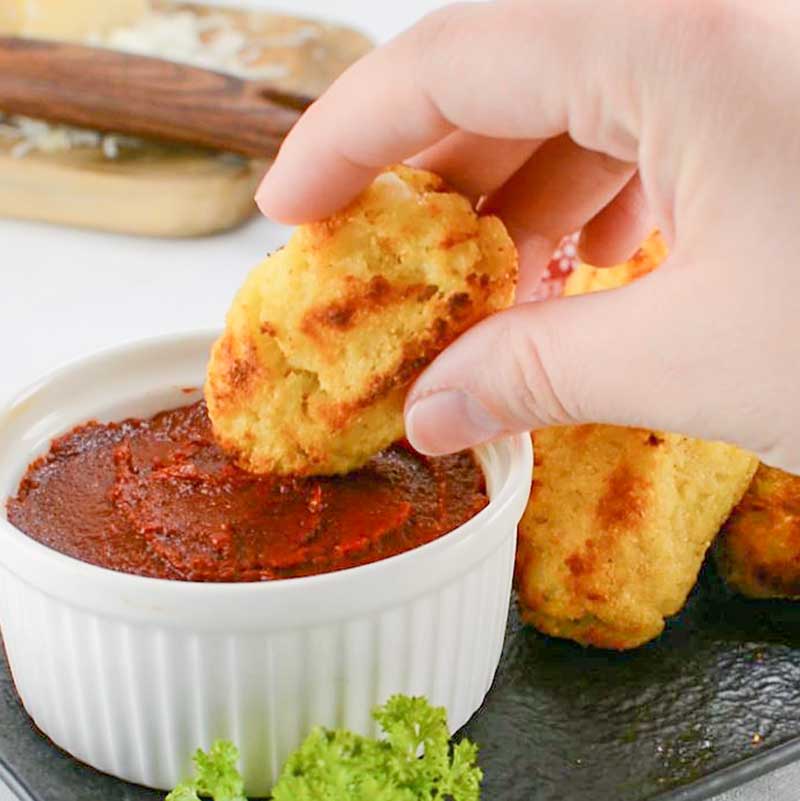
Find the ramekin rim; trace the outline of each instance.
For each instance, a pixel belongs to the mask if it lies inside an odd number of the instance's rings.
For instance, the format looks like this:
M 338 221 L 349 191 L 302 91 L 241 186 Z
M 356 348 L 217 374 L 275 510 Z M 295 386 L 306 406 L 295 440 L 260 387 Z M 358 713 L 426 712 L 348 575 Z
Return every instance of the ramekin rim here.
M 28 550 L 64 570 L 72 570 L 75 576 L 102 582 L 115 582 L 121 590 L 141 591 L 148 586 L 188 597 L 218 595 L 226 596 L 285 591 L 302 586 L 311 590 L 389 570 L 409 562 L 435 556 L 438 552 L 452 548 L 480 534 L 488 522 L 516 499 L 519 492 L 529 493 L 533 453 L 529 434 L 523 433 L 504 437 L 473 449 L 479 452 L 488 448 L 507 447 L 510 463 L 502 484 L 490 498 L 487 505 L 463 524 L 433 541 L 390 557 L 350 568 L 306 576 L 255 582 L 203 582 L 156 578 L 119 571 L 87 562 L 60 552 L 32 538 L 13 525 L 7 518 L 6 505 L 11 496 L 0 496 L 0 542 L 9 538 L 16 546 Z M 19 406 L 64 375 L 113 355 L 121 356 L 127 352 L 176 340 L 210 339 L 219 335 L 218 328 L 193 328 L 126 340 L 117 344 L 101 348 L 63 362 L 24 387 L 0 406 L 0 425 Z

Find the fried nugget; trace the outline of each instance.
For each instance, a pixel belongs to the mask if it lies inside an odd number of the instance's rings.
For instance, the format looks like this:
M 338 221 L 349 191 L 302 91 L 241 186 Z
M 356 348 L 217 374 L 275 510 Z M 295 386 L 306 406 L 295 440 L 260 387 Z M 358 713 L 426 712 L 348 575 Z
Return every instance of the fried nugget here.
M 800 477 L 761 464 L 748 490 L 725 525 L 715 547 L 715 559 L 720 572 L 730 586 L 745 596 L 756 598 L 787 598 L 800 599 Z
M 535 465 L 531 499 L 520 525 L 516 571 L 519 602 L 524 619 L 543 632 L 593 646 L 619 650 L 633 648 L 658 636 L 664 627 L 664 618 L 679 612 L 695 582 L 706 551 L 735 504 L 740 500 L 757 468 L 757 458 L 731 445 L 704 442 L 661 432 L 602 425 L 583 425 L 542 430 L 534 434 Z
M 403 435 L 403 401 L 410 383 L 433 358 L 461 333 L 487 315 L 512 304 L 517 272 L 517 253 L 500 219 L 476 214 L 466 198 L 448 189 L 438 175 L 398 166 L 380 175 L 350 206 L 326 220 L 297 227 L 286 247 L 271 256 L 251 273 L 229 310 L 225 332 L 212 349 L 205 394 L 216 437 L 246 470 L 258 473 L 295 474 L 335 474 L 353 470 Z
M 666 244 L 660 232 L 656 230 L 646 240 L 632 258 L 627 261 L 610 267 L 600 268 L 581 262 L 567 278 L 564 290 L 564 295 L 571 296 L 621 287 L 653 271 L 664 261 L 667 255 Z

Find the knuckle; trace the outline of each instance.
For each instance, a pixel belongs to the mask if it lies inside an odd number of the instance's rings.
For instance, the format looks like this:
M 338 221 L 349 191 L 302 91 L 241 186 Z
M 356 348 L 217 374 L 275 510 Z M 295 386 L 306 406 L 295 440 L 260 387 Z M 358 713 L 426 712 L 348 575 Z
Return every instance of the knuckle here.
M 457 2 L 432 12 L 422 19 L 414 29 L 415 49 L 418 59 L 418 73 L 424 77 L 440 76 L 449 83 L 453 83 L 454 73 L 462 80 L 465 76 L 458 74 L 462 67 L 461 63 L 471 52 L 485 48 L 485 38 L 490 30 L 503 25 L 503 20 L 509 15 L 504 7 L 491 4 L 468 2 Z
M 576 419 L 564 403 L 551 366 L 554 361 L 554 341 L 545 326 L 525 326 L 518 336 L 510 337 L 510 361 L 512 373 L 510 385 L 516 388 L 517 396 L 509 400 L 512 413 L 520 420 L 536 428 L 573 423 Z
M 440 53 L 447 45 L 459 40 L 460 36 L 465 32 L 465 19 L 468 15 L 470 4 L 462 2 L 449 5 L 431 12 L 422 19 L 415 30 L 421 54 L 431 54 Z
M 684 22 L 689 24 L 690 28 L 698 33 L 707 44 L 709 37 L 726 31 L 737 17 L 737 5 L 729 0 L 705 0 L 701 3 L 682 1 L 679 6 L 683 16 Z
M 441 98 L 447 95 L 446 86 L 441 86 L 438 76 L 451 73 L 451 69 L 441 69 L 445 61 L 452 61 L 454 44 L 461 45 L 464 37 L 462 17 L 464 13 L 462 4 L 455 4 L 439 9 L 428 14 L 409 32 L 412 60 L 410 66 L 413 83 L 421 93 L 429 98 L 434 105 L 440 105 Z
M 610 178 L 617 179 L 628 177 L 634 172 L 635 166 L 629 162 L 621 160 L 607 153 L 595 150 L 593 156 L 597 170 L 603 175 Z
M 724 52 L 737 37 L 746 16 L 740 3 L 730 0 L 660 0 L 657 6 L 658 12 L 656 16 L 658 32 L 663 35 L 663 40 L 671 44 L 670 50 L 674 59 L 683 60 L 684 56 L 689 57 L 688 63 L 697 65 L 709 61 L 707 55 L 711 52 Z M 699 52 L 707 57 L 697 58 Z

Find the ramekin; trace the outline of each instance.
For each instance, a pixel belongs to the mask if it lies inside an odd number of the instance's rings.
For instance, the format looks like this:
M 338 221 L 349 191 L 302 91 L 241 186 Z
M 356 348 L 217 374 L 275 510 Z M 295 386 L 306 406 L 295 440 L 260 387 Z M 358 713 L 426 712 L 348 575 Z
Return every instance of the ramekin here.
M 46 451 L 52 438 L 89 419 L 112 420 L 152 413 L 196 400 L 203 377 L 209 348 L 217 333 L 205 331 L 156 338 L 101 352 L 59 369 L 20 395 L 0 416 L 0 623 L 13 676 L 23 704 L 39 728 L 74 757 L 104 772 L 146 786 L 167 790 L 191 774 L 191 754 L 216 738 L 229 738 L 239 745 L 248 794 L 265 796 L 276 780 L 284 761 L 314 725 L 344 726 L 365 734 L 376 734 L 369 712 L 393 693 L 421 694 L 447 709 L 450 728 L 459 729 L 480 706 L 492 682 L 499 661 L 508 613 L 517 526 L 529 493 L 533 457 L 528 436 L 508 438 L 475 451 L 487 478 L 490 504 L 466 524 L 433 543 L 378 563 L 319 576 L 252 584 L 200 584 L 151 579 L 114 572 L 67 557 L 31 539 L 7 523 L 5 505 L 30 461 Z

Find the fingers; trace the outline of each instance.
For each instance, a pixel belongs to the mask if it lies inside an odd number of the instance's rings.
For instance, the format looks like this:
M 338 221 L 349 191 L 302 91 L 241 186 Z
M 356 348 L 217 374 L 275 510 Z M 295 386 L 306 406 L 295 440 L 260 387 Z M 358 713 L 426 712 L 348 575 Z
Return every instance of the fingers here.
M 280 221 L 296 223 L 330 214 L 354 197 L 383 166 L 404 160 L 436 144 L 457 129 L 485 137 L 542 141 L 567 131 L 584 146 L 633 162 L 637 155 L 638 105 L 630 90 L 630 49 L 646 47 L 636 5 L 624 0 L 587 3 L 583 0 L 540 0 L 536 3 L 516 2 L 457 5 L 437 12 L 386 46 L 375 51 L 346 72 L 301 119 L 290 134 L 257 195 L 262 211 Z M 645 65 L 638 65 L 641 81 Z
M 413 30 L 386 46 L 372 52 L 344 73 L 322 97 L 305 112 L 284 142 L 274 163 L 267 173 L 256 195 L 256 201 L 264 215 L 282 223 L 297 224 L 327 216 L 350 201 L 387 165 L 400 162 L 436 143 L 456 128 L 406 74 L 398 77 L 396 69 L 411 69 L 417 44 Z
M 403 161 L 429 148 L 457 129 L 458 125 L 448 119 L 415 78 L 422 54 L 431 38 L 430 23 L 422 22 L 385 46 L 370 53 L 345 72 L 300 119 L 284 142 L 274 163 L 266 175 L 256 195 L 256 200 L 263 214 L 280 222 L 294 224 L 325 217 L 342 207 L 367 185 L 384 166 Z
M 565 134 L 547 142 L 538 149 L 531 158 L 487 203 L 487 207 L 503 219 L 519 250 L 521 268 L 517 296 L 520 303 L 531 298 L 558 243 L 563 236 L 581 228 L 611 202 L 629 182 L 636 169 L 634 165 L 579 146 Z
M 586 262 L 595 266 L 611 266 L 627 260 L 631 257 L 654 227 L 654 223 L 648 207 L 638 172 L 611 202 L 583 227 L 579 243 L 579 252 Z
M 521 305 L 486 320 L 463 335 L 424 372 L 410 392 L 406 406 L 406 434 L 417 450 L 430 454 L 450 453 L 504 435 L 552 425 L 591 422 L 651 427 L 709 438 L 737 438 L 737 432 L 728 430 L 724 398 L 729 390 L 736 403 L 736 360 L 725 361 L 725 354 L 737 352 L 741 338 L 727 314 L 715 314 L 684 275 L 667 264 L 655 273 L 621 290 L 552 301 Z M 720 354 L 732 373 L 726 380 L 719 368 Z M 695 343 L 699 331 L 706 337 L 705 348 L 698 351 Z
M 433 171 L 444 178 L 451 186 L 475 201 L 496 191 L 527 162 L 539 145 L 539 141 L 498 139 L 462 131 L 456 131 L 407 162 L 413 166 Z

